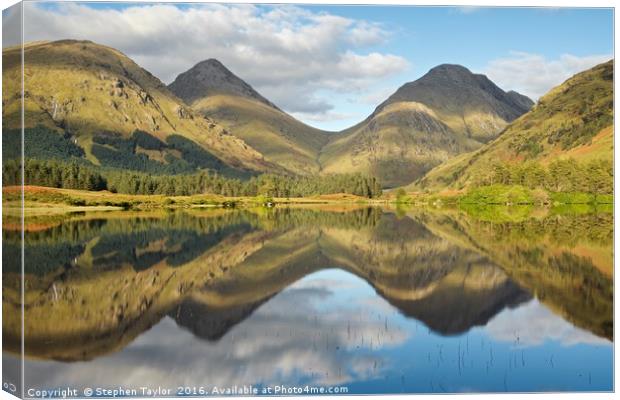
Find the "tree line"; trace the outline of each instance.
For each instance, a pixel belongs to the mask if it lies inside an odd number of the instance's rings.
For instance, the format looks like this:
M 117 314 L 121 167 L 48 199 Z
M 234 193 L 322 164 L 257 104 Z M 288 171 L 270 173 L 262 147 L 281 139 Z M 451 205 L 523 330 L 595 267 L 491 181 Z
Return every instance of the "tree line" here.
M 299 197 L 335 193 L 346 193 L 371 198 L 379 197 L 382 192 L 380 182 L 374 177 L 358 173 L 317 176 L 286 176 L 270 174 L 263 174 L 244 180 L 224 177 L 215 173 L 204 171 L 189 174 L 167 175 L 153 175 L 141 172 L 109 168 L 99 168 L 79 160 L 70 161 L 26 159 L 24 165 L 24 184 L 61 188 L 79 189 L 93 191 L 106 190 L 117 193 L 150 195 L 157 194 L 172 196 L 200 194 L 214 194 L 226 196 L 246 196 Z M 19 185 L 21 181 L 21 164 L 18 159 L 5 161 L 3 168 L 3 185 Z
M 477 186 L 484 186 L 496 184 L 511 185 L 520 185 L 532 189 L 540 188 L 552 192 L 583 192 L 597 194 L 613 194 L 613 164 L 611 160 L 593 160 L 585 162 L 578 162 L 572 159 L 559 159 L 553 161 L 546 166 L 533 161 L 517 164 L 498 162 L 492 166 L 491 173 L 478 179 L 476 183 Z

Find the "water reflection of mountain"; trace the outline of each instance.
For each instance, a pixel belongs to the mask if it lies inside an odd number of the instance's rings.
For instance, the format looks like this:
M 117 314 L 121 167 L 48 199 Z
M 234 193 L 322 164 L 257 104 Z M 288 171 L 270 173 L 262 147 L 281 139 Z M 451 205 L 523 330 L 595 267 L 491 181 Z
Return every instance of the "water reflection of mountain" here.
M 177 323 L 180 326 L 186 327 L 198 337 L 211 341 L 217 341 L 223 337 L 232 327 L 238 324 L 247 318 L 271 297 L 253 303 L 227 307 L 215 307 L 190 300 L 185 301 L 177 307 L 169 314 Z
M 542 218 L 532 218 L 517 222 L 506 222 L 498 223 L 468 218 L 464 214 L 444 214 L 424 215 L 425 224 L 435 234 L 462 247 L 475 250 L 502 268 L 513 282 L 526 288 L 550 309 L 572 323 L 597 335 L 612 340 L 613 334 L 613 255 L 612 251 L 613 237 L 613 213 L 566 215 L 552 215 Z
M 257 213 L 247 211 L 184 213 L 121 214 L 114 218 L 79 216 L 48 229 L 26 233 L 26 252 L 32 256 L 26 275 L 26 353 L 32 357 L 71 360 L 89 359 L 121 348 L 167 315 L 200 337 L 210 340 L 218 340 L 270 298 L 308 274 L 324 269 L 337 267 L 363 278 L 383 297 L 404 314 L 420 320 L 437 333 L 456 334 L 485 323 L 505 307 L 513 307 L 535 295 L 570 321 L 609 339 L 610 330 L 600 329 L 611 320 L 611 279 L 588 269 L 582 256 L 581 264 L 569 265 L 574 260 L 535 266 L 558 279 L 527 279 L 531 273 L 515 273 L 513 261 L 529 250 L 521 242 L 513 253 L 501 256 L 492 251 L 493 239 L 471 235 L 475 226 L 463 226 L 462 220 L 453 216 L 413 215 L 400 218 L 376 209 L 363 209 L 347 212 L 282 209 Z M 3 309 L 8 312 L 19 307 L 18 284 L 9 264 L 5 270 Z M 18 320 L 4 324 L 5 347 L 14 350 L 19 348 Z M 570 299 L 575 308 L 556 304 L 556 298 L 568 287 L 570 296 L 577 281 L 588 297 Z M 19 244 L 14 232 L 3 231 L 5 249 Z M 603 252 L 612 249 L 604 237 L 599 243 Z M 549 243 L 549 252 L 553 253 L 559 243 Z M 541 245 L 530 236 L 526 239 Z

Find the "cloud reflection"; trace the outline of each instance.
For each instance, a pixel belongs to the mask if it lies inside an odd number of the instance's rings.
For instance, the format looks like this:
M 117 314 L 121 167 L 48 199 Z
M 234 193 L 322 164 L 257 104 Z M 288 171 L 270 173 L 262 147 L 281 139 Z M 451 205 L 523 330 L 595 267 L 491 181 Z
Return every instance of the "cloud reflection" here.
M 373 289 L 361 279 L 342 271 L 323 271 L 309 276 L 293 285 L 264 304 L 241 324 L 234 327 L 221 340 L 214 342 L 203 340 L 185 330 L 179 330 L 173 319 L 167 317 L 121 352 L 85 363 L 27 362 L 26 369 L 28 381 L 40 383 L 41 387 L 71 384 L 76 386 L 109 385 L 132 386 L 136 384 L 169 386 L 188 385 L 204 382 L 206 386 L 216 385 L 273 384 L 297 384 L 304 382 L 313 384 L 332 385 L 367 379 L 379 373 L 390 364 L 381 350 L 402 344 L 408 339 L 408 333 L 396 325 L 385 312 L 385 305 L 374 305 L 364 301 Z M 338 293 L 326 288 L 339 287 Z
M 611 342 L 589 332 L 574 326 L 556 315 L 535 299 L 520 307 L 506 310 L 499 314 L 489 322 L 485 329 L 491 337 L 499 341 L 512 342 L 522 346 L 533 346 L 540 345 L 548 341 L 556 341 L 565 346 L 570 346 L 578 344 L 607 345 Z

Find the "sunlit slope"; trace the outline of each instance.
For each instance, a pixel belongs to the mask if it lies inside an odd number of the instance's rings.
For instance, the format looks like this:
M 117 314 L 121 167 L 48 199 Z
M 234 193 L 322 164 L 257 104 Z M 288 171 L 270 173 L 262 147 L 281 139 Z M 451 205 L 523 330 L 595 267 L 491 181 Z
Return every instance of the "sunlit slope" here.
M 506 92 L 496 85 L 484 75 L 473 73 L 461 65 L 443 64 L 433 68 L 420 79 L 406 84 L 401 87 L 377 108 L 380 110 L 393 103 L 413 101 L 423 103 L 436 112 L 440 119 L 446 123 L 454 132 L 474 139 L 480 142 L 484 142 L 495 137 L 508 122 L 512 121 L 530 109 L 533 103 L 530 99 L 513 91 Z
M 327 133 L 304 124 L 285 113 L 277 109 L 253 99 L 229 95 L 215 95 L 198 100 L 191 104 L 193 108 L 217 121 L 228 129 L 233 134 L 241 138 L 251 146 L 259 150 L 267 160 L 282 166 L 291 172 L 302 174 L 316 174 L 320 172 L 321 167 L 318 160 L 320 150 L 329 138 Z
M 241 138 L 264 155 L 266 159 L 282 166 L 291 172 L 302 174 L 314 174 L 320 171 L 318 157 L 320 150 L 329 138 L 328 133 L 304 124 L 281 110 L 258 93 L 252 87 L 235 75 L 217 60 L 210 59 L 197 64 L 189 70 L 181 74 L 169 85 L 169 89 L 199 113 L 217 121 L 224 126 L 234 135 Z
M 493 165 L 498 162 L 516 165 L 528 161 L 533 161 L 544 165 L 556 159 L 570 158 L 577 161 L 608 160 L 613 159 L 613 59 L 574 76 L 552 90 L 542 97 L 533 109 L 508 126 L 500 137 L 474 152 L 456 157 L 435 168 L 409 188 L 436 190 L 448 187 L 455 188 L 465 188 L 484 180 L 493 170 Z
M 422 176 L 433 167 L 459 154 L 477 149 L 484 143 L 495 138 L 507 124 L 526 112 L 533 104 L 530 99 L 515 92 L 505 92 L 483 75 L 474 74 L 462 66 L 454 65 L 441 65 L 432 69 L 420 79 L 404 85 L 377 108 L 374 113 L 361 123 L 333 137 L 329 144 L 322 150 L 320 159 L 324 172 L 349 172 L 356 171 L 374 173 L 388 187 L 406 184 Z
M 363 172 L 377 176 L 386 188 L 409 182 L 421 176 L 431 168 L 457 154 L 477 148 L 479 143 L 462 135 L 456 135 L 439 117 L 433 110 L 421 103 L 415 102 L 400 102 L 390 104 L 377 113 L 369 120 L 352 130 L 334 137 L 321 153 L 320 160 L 324 173 L 340 173 Z
M 242 140 L 230 134 L 217 122 L 197 114 L 170 92 L 162 82 L 117 50 L 87 41 L 62 40 L 54 42 L 39 42 L 27 44 L 24 51 L 25 111 L 25 127 L 43 125 L 51 128 L 85 150 L 85 157 L 96 164 L 101 164 L 101 154 L 106 153 L 109 166 L 115 166 L 115 159 L 135 158 L 141 153 L 151 160 L 164 164 L 177 159 L 187 160 L 182 147 L 170 145 L 169 138 L 174 135 L 203 153 L 220 160 L 223 166 L 253 171 L 265 171 L 273 167 L 255 150 Z M 21 68 L 19 48 L 3 49 L 3 80 L 10 83 L 3 91 L 3 106 L 4 129 L 18 128 L 20 123 L 20 104 L 19 85 Z M 116 138 L 129 139 L 137 129 L 157 139 L 155 148 L 135 146 L 112 146 L 110 142 Z M 106 140 L 93 143 L 94 137 L 102 137 Z

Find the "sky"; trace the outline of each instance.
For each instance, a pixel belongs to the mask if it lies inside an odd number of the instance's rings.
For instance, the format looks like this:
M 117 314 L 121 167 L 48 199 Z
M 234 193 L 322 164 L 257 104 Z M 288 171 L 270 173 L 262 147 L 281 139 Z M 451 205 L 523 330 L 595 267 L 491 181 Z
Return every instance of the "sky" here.
M 516 90 L 534 100 L 576 73 L 613 58 L 613 10 L 609 8 L 516 8 L 380 6 L 168 4 L 131 3 L 24 3 L 24 40 L 85 39 L 117 48 L 167 84 L 178 75 L 204 59 L 215 58 L 281 108 L 310 125 L 329 130 L 342 130 L 362 120 L 400 86 L 423 76 L 431 68 L 442 63 L 461 64 L 473 72 L 485 74 L 503 90 Z M 11 22 L 10 12 L 3 12 L 4 46 L 19 42 L 4 27 Z

